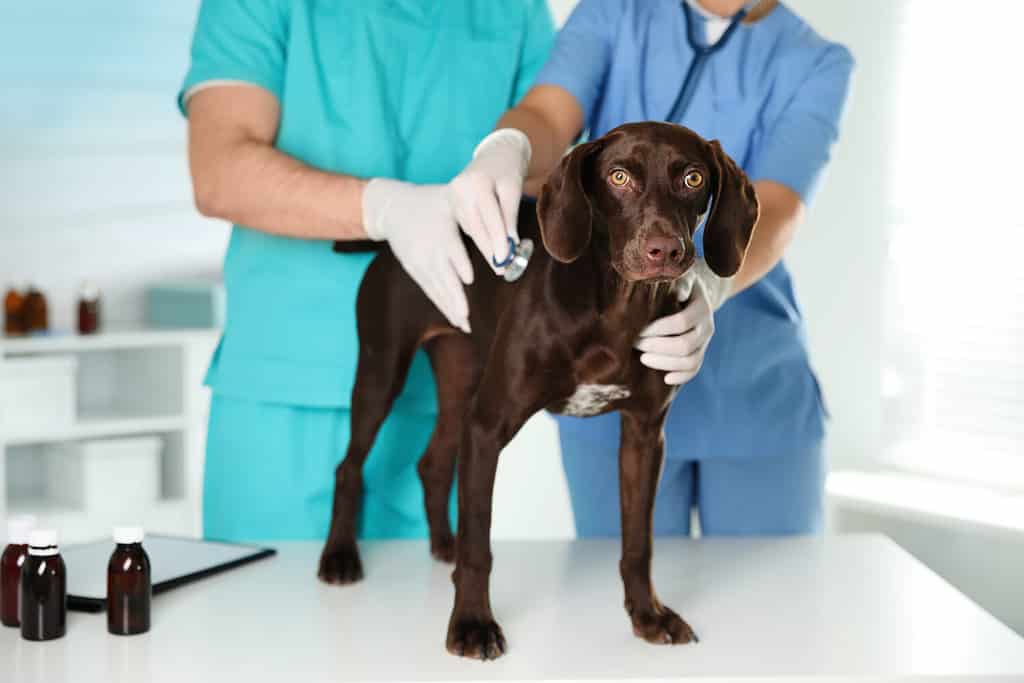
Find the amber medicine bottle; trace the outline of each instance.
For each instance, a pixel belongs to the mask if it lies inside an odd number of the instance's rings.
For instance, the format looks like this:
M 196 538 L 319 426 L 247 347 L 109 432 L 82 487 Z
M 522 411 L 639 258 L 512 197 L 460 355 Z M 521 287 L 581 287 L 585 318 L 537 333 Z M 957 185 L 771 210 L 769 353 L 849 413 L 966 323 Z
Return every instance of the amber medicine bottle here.
M 89 283 L 84 283 L 79 291 L 78 314 L 78 330 L 81 335 L 94 334 L 99 331 L 101 318 L 100 297 L 99 290 L 93 285 Z
M 24 333 L 25 329 L 23 311 L 24 297 L 19 290 L 12 285 L 7 290 L 4 299 L 4 334 L 9 335 L 15 335 Z
M 66 569 L 58 548 L 56 530 L 38 529 L 31 532 L 29 538 L 28 556 L 22 566 L 20 592 L 20 623 L 22 637 L 27 640 L 50 640 L 62 637 L 65 633 L 66 623 Z
M 47 331 L 49 327 L 48 316 L 48 305 L 45 296 L 38 290 L 33 287 L 30 287 L 25 297 L 22 308 L 24 331 L 29 333 L 36 332 L 43 332 Z
M 113 534 L 116 546 L 108 564 L 107 593 L 108 632 L 118 635 L 133 635 L 147 632 L 150 627 L 151 599 L 152 594 L 150 561 L 142 546 L 143 530 L 138 527 L 116 527 Z
M 11 518 L 8 523 L 8 544 L 0 557 L 0 621 L 5 626 L 16 627 L 20 625 L 19 607 L 21 570 L 28 554 L 29 535 L 35 524 L 35 518 L 27 515 Z

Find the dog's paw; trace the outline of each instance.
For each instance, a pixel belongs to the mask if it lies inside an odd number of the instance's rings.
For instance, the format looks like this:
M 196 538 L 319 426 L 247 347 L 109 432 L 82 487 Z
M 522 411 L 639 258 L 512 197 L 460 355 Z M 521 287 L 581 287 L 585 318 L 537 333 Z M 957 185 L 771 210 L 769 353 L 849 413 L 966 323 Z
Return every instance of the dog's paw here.
M 466 619 L 462 620 L 453 620 L 449 627 L 446 644 L 447 650 L 454 655 L 483 660 L 493 660 L 504 654 L 506 650 L 506 642 L 500 627 L 494 620 L 481 620 Z
M 360 556 L 356 545 L 353 543 L 335 547 L 326 546 L 319 561 L 318 577 L 326 583 L 340 585 L 353 583 L 363 579 L 363 571 Z
M 635 635 L 651 643 L 658 644 L 682 644 L 699 641 L 693 630 L 679 615 L 669 608 L 659 605 L 655 611 L 635 612 L 631 614 L 633 629 Z
M 453 563 L 455 559 L 455 538 L 450 534 L 437 537 L 432 537 L 430 541 L 430 551 L 433 558 L 439 561 L 447 563 Z

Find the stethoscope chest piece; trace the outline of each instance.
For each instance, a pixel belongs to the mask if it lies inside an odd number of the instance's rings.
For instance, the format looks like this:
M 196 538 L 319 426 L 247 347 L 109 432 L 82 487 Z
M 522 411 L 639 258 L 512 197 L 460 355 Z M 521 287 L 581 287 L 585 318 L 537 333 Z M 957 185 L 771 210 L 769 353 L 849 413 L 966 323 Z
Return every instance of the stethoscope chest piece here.
M 523 239 L 517 244 L 513 238 L 509 236 L 509 253 L 505 260 L 501 262 L 493 261 L 496 267 L 502 267 L 506 268 L 502 276 L 504 280 L 511 283 L 517 281 L 524 273 L 534 250 L 534 244 L 532 240 L 528 238 Z

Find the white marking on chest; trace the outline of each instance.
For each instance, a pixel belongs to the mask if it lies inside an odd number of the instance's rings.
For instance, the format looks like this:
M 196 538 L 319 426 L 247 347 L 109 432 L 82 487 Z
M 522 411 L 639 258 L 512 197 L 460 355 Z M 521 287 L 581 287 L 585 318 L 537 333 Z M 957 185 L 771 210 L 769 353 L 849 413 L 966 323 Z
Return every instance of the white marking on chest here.
M 611 402 L 630 397 L 630 391 L 626 386 L 607 384 L 582 384 L 577 387 L 573 395 L 567 399 L 565 406 L 562 412 L 566 415 L 581 417 L 586 417 L 598 414 Z

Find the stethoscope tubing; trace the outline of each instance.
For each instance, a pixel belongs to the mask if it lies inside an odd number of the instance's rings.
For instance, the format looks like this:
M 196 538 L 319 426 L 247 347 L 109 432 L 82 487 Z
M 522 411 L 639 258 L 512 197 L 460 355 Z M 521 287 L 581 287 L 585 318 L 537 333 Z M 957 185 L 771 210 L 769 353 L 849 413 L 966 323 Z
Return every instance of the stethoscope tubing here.
M 666 120 L 675 123 L 680 122 L 693 97 L 700 74 L 704 67 L 707 60 L 711 55 L 725 46 L 749 11 L 745 7 L 735 15 L 721 37 L 714 43 L 710 45 L 702 45 L 696 35 L 697 23 L 693 15 L 693 10 L 685 0 L 681 2 L 686 22 L 686 31 L 687 41 L 694 53 L 694 57 L 688 69 L 682 85 Z

